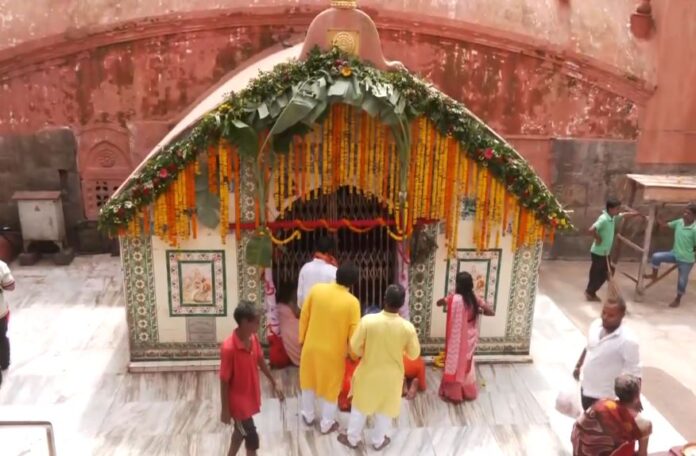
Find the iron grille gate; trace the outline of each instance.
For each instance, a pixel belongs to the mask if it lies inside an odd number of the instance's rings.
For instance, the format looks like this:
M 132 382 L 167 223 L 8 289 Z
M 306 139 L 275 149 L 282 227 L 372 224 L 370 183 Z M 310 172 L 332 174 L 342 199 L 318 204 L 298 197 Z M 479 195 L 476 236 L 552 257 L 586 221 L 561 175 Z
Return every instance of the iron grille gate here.
M 377 227 L 365 233 L 356 233 L 347 228 L 342 228 L 332 233 L 323 228 L 308 232 L 303 232 L 301 239 L 296 240 L 285 246 L 276 246 L 274 251 L 273 270 L 274 281 L 277 288 L 292 286 L 296 286 L 300 268 L 313 257 L 316 242 L 321 236 L 328 235 L 334 238 L 337 247 L 336 254 L 338 262 L 352 261 L 358 266 L 360 273 L 359 283 L 351 290 L 358 298 L 363 309 L 370 305 L 381 305 L 385 289 L 396 278 L 396 245 L 384 227 Z M 282 220 L 295 220 L 308 221 L 325 219 L 329 221 L 342 219 L 355 220 L 375 219 L 381 217 L 387 221 L 390 217 L 388 210 L 374 197 L 366 197 L 350 191 L 348 187 L 342 187 L 330 194 L 311 195 L 305 200 L 297 200 L 285 211 Z M 277 236 L 288 237 L 293 230 L 281 230 Z

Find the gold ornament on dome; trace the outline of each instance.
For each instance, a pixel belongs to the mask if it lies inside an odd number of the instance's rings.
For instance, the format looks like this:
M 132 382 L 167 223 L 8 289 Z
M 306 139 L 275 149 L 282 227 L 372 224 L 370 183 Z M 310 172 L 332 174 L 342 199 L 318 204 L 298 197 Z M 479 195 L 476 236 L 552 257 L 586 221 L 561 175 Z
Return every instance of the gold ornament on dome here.
M 353 54 L 357 54 L 358 48 L 358 37 L 356 32 L 342 31 L 337 31 L 330 40 L 332 47 L 336 47 L 342 51 L 346 53 Z
M 352 9 L 357 8 L 357 0 L 331 0 L 330 5 L 330 6 L 334 8 L 347 9 Z

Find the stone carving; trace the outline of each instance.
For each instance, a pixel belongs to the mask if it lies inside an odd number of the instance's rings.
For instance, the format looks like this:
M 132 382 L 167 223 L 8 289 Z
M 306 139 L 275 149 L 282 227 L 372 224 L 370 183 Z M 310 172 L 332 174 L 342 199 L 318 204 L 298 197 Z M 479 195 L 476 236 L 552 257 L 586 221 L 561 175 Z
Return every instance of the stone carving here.
M 127 131 L 119 127 L 111 125 L 96 125 L 82 129 L 79 134 L 78 163 L 83 192 L 85 214 L 88 219 L 96 219 L 101 206 L 127 177 L 133 168 L 130 157 L 130 146 Z
M 357 32 L 345 31 L 340 31 L 334 32 L 330 31 L 328 35 L 333 35 L 330 39 L 332 46 L 336 47 L 345 52 L 351 54 L 358 54 L 359 48 L 359 35 Z
M 96 156 L 95 160 L 101 167 L 106 168 L 112 168 L 116 163 L 116 158 L 114 152 L 108 149 L 102 149 L 96 152 Z
M 345 9 L 350 9 L 357 8 L 357 1 L 355 0 L 331 0 L 330 4 L 332 8 Z

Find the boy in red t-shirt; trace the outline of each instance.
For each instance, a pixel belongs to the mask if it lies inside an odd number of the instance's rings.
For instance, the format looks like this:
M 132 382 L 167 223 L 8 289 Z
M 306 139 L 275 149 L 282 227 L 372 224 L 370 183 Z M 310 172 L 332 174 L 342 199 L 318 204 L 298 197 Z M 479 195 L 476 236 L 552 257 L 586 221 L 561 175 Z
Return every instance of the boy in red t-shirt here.
M 279 399 L 284 400 L 283 393 L 278 387 L 263 357 L 263 352 L 256 335 L 259 327 L 259 316 L 253 303 L 242 301 L 235 310 L 233 315 L 238 327 L 223 343 L 221 349 L 220 384 L 221 390 L 221 422 L 228 424 L 233 421 L 234 427 L 228 456 L 235 456 L 244 441 L 247 456 L 255 455 L 259 447 L 259 437 L 252 416 L 259 413 L 261 401 L 259 376 L 258 372 L 259 368 L 270 381 Z

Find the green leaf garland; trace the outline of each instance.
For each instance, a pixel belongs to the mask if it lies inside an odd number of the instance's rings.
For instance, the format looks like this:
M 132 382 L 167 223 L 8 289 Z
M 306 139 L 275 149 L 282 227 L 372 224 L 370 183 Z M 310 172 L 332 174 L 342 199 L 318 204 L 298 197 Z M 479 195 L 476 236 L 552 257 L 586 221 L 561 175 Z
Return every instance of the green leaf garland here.
M 206 115 L 177 140 L 169 144 L 149 159 L 133 177 L 101 209 L 99 223 L 103 231 L 114 235 L 129 222 L 142 207 L 153 202 L 156 196 L 166 191 L 180 170 L 196 159 L 197 155 L 224 138 L 237 147 L 243 157 L 255 158 L 259 155 L 258 134 L 275 126 L 272 147 L 274 153 L 285 153 L 293 135 L 307 131 L 308 126 L 320 120 L 333 102 L 340 102 L 359 107 L 391 128 L 401 149 L 410 143 L 410 127 L 404 124 L 422 115 L 434 123 L 440 134 L 449 135 L 459 141 L 463 150 L 480 165 L 488 167 L 492 175 L 504 183 L 508 191 L 518 198 L 522 206 L 533 211 L 540 221 L 561 231 L 574 229 L 567 215 L 553 195 L 523 158 L 499 136 L 462 105 L 406 71 L 382 72 L 335 49 L 324 54 L 316 48 L 305 61 L 291 61 L 277 65 L 272 71 L 261 74 L 242 91 L 230 94 L 225 102 Z

